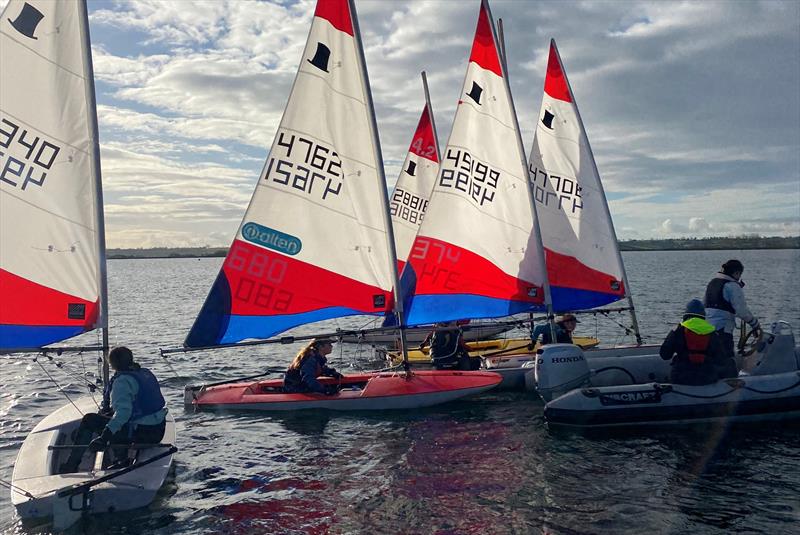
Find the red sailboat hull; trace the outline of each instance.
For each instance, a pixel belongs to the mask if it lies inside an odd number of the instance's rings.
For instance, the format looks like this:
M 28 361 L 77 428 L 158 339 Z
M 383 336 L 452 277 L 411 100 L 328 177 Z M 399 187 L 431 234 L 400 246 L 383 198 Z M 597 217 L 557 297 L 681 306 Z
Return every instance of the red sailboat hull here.
M 208 386 L 187 386 L 185 392 L 185 404 L 198 409 L 229 410 L 282 411 L 311 409 L 323 409 L 341 411 L 412 409 L 440 404 L 486 391 L 498 385 L 502 379 L 500 375 L 490 372 L 433 371 L 414 371 L 408 379 L 404 372 L 379 372 L 349 375 L 339 381 L 325 378 L 320 381 L 324 384 L 339 384 L 342 388 L 337 394 L 329 395 L 314 393 L 283 393 L 281 379 Z

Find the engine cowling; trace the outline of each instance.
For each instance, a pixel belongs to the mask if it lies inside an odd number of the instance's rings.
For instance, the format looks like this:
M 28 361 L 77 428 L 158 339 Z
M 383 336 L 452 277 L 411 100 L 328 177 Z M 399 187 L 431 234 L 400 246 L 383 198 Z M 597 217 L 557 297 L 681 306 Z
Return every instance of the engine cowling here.
M 588 381 L 590 374 L 590 369 L 581 348 L 572 344 L 549 344 L 539 350 L 535 367 L 536 387 L 539 394 L 544 400 L 548 401 L 580 386 Z

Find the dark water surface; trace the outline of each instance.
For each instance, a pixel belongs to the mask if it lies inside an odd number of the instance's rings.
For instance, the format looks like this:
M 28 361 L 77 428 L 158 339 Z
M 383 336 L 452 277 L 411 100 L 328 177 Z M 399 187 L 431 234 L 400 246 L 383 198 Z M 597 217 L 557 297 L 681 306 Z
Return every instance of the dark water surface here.
M 411 413 L 275 415 L 192 413 L 182 410 L 183 385 L 257 373 L 265 366 L 288 363 L 296 347 L 257 348 L 173 355 L 167 364 L 156 349 L 180 345 L 218 270 L 221 259 L 109 261 L 112 343 L 130 345 L 140 362 L 156 371 L 179 427 L 174 479 L 150 508 L 120 515 L 90 518 L 72 529 L 71 533 L 437 533 L 770 533 L 800 533 L 800 427 L 679 430 L 620 435 L 586 436 L 551 434 L 542 423 L 542 403 L 529 393 L 500 393 Z M 800 330 L 800 251 L 624 253 L 624 257 L 643 332 L 659 343 L 690 298 L 701 297 L 706 283 L 723 261 L 736 256 L 744 262 L 747 301 L 762 323 L 783 318 Z M 9 480 L 17 450 L 31 427 L 66 400 L 30 355 L 0 359 L 0 479 Z M 82 393 L 74 374 L 96 371 L 95 355 L 62 357 L 65 370 L 43 364 L 70 396 Z M 608 345 L 630 341 L 610 319 L 587 317 L 578 327 L 581 334 L 598 336 Z M 47 530 L 20 524 L 5 489 L 0 490 L 0 533 L 39 533 Z M 335 349 L 333 365 L 344 370 L 369 366 L 370 352 L 362 348 Z M 362 318 L 327 322 L 326 328 L 363 326 Z M 96 343 L 96 334 L 77 339 L 81 343 Z M 613 316 L 614 321 L 628 325 L 627 316 Z

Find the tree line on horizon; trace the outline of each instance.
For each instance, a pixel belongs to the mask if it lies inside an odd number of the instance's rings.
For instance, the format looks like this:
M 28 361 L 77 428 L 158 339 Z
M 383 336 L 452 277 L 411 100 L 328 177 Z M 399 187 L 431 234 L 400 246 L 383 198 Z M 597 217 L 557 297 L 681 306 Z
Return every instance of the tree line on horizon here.
M 786 237 L 738 236 L 734 237 L 691 237 L 679 238 L 620 240 L 619 245 L 621 251 L 693 250 L 731 250 L 754 249 L 800 249 L 800 236 Z M 109 259 L 161 258 L 225 257 L 228 251 L 228 247 L 217 247 L 204 246 L 200 247 L 166 247 L 144 248 L 113 248 L 108 250 L 107 255 Z

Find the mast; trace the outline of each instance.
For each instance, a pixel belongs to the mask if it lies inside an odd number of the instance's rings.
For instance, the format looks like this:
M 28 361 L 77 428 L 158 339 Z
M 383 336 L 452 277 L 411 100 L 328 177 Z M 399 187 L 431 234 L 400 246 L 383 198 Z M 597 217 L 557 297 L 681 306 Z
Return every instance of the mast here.
M 526 158 L 518 120 L 508 78 L 508 71 L 505 44 L 502 31 L 502 21 L 499 19 L 500 44 L 499 49 L 505 87 L 512 111 L 519 153 L 522 161 L 529 199 L 532 208 L 534 221 L 534 231 L 537 244 L 537 255 L 543 268 L 543 283 L 545 295 L 545 304 L 549 322 L 552 341 L 556 340 L 555 326 L 553 320 L 554 316 L 551 293 L 542 237 L 541 234 L 535 200 L 529 175 L 528 163 Z M 494 25 L 490 24 L 495 42 L 498 42 L 498 37 L 495 33 Z M 491 12 L 487 0 L 483 1 L 491 18 Z
M 433 133 L 434 143 L 438 162 L 441 162 L 441 157 L 438 136 L 432 109 L 427 81 L 426 71 L 422 71 L 421 74 L 426 102 L 426 106 Z
M 96 109 L 96 101 L 88 13 L 88 9 L 85 0 L 81 0 L 79 4 L 80 16 L 80 28 L 87 79 L 85 84 L 88 107 L 88 124 L 92 140 L 91 144 L 92 160 L 92 172 L 94 176 L 95 196 L 96 239 L 98 258 L 100 313 L 98 323 L 102 333 L 103 361 L 102 369 L 103 383 L 107 385 L 109 378 L 109 365 L 108 361 L 109 347 L 108 318 L 108 295 L 104 211 L 102 180 L 100 158 L 99 133 Z
M 365 93 L 365 98 L 370 115 L 369 126 L 373 144 L 373 149 L 376 166 L 376 174 L 382 194 L 380 200 L 386 232 L 387 247 L 394 288 L 393 292 L 395 304 L 394 311 L 400 331 L 400 342 L 404 365 L 408 369 L 409 364 L 405 336 L 405 330 L 402 298 L 397 267 L 397 256 L 392 223 L 389 208 L 388 193 L 377 125 L 362 42 L 354 0 L 348 0 L 352 22 L 359 66 L 364 81 Z
M 506 45 L 504 37 L 503 19 L 499 18 L 497 23 L 497 27 L 499 44 L 500 53 L 504 64 L 507 62 L 506 53 Z M 508 76 L 507 68 L 504 67 L 505 71 L 505 76 Z
M 637 343 L 637 345 L 642 345 L 642 340 L 628 281 L 626 270 L 621 255 L 614 225 L 610 212 L 602 183 L 602 180 L 597 179 L 599 191 L 602 197 L 604 210 L 613 234 L 616 253 L 622 272 L 622 276 L 625 287 L 625 296 L 628 301 L 629 309 Z M 596 164 L 586 130 L 580 113 L 569 81 L 565 75 L 564 79 L 571 98 L 577 119 L 579 123 L 583 142 L 585 142 L 591 156 L 590 160 L 596 176 L 600 177 L 599 171 Z M 553 39 L 551 39 L 551 45 L 555 52 L 562 71 L 563 73 L 563 66 L 558 49 Z

